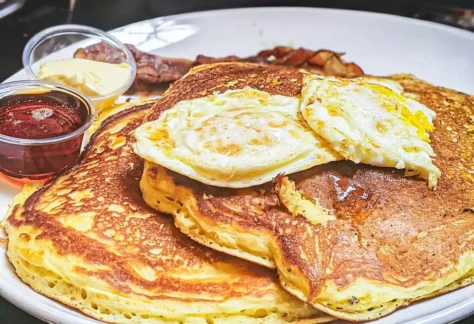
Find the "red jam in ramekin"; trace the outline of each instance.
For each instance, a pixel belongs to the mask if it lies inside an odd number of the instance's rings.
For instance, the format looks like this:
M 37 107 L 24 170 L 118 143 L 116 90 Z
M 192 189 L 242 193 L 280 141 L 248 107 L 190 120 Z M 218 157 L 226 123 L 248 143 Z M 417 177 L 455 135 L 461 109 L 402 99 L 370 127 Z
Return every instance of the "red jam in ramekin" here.
M 28 180 L 39 180 L 49 178 L 74 165 L 79 157 L 85 131 L 89 128 L 95 117 L 94 107 L 89 100 L 74 89 L 58 84 L 39 81 L 19 81 L 0 85 L 0 172 L 10 177 Z

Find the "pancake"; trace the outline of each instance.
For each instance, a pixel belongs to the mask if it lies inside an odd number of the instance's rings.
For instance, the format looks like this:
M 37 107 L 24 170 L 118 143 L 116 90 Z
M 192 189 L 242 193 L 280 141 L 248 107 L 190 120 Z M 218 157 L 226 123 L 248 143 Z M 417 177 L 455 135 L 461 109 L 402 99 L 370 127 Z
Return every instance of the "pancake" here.
M 174 226 L 172 217 L 159 214 L 148 207 L 141 198 L 139 180 L 143 170 L 143 161 L 133 153 L 131 146 L 134 141 L 132 133 L 152 107 L 151 103 L 126 110 L 106 120 L 92 138 L 78 165 L 50 182 L 27 198 L 36 189 L 28 186 L 18 195 L 5 225 L 8 236 L 8 257 L 20 278 L 38 292 L 61 302 L 97 319 L 112 323 L 308 323 L 328 322 L 332 318 L 298 300 L 281 288 L 274 272 L 248 262 L 213 251 L 190 240 Z
M 473 157 L 474 141 L 474 98 L 448 89 L 439 88 L 408 75 L 398 75 L 390 78 L 402 85 L 406 95 L 418 100 L 436 112 L 435 129 L 431 136 L 431 144 L 436 154 L 434 163 L 441 171 L 437 189 L 429 189 L 425 181 L 406 175 L 402 170 L 372 167 L 347 161 L 333 162 L 285 177 L 280 175 L 273 183 L 245 189 L 225 189 L 205 185 L 146 161 L 140 185 L 145 201 L 156 210 L 172 214 L 179 229 L 194 240 L 212 248 L 272 268 L 277 268 L 282 286 L 294 295 L 328 314 L 351 321 L 363 321 L 379 318 L 415 301 L 450 291 L 472 283 L 474 274 L 474 171 Z M 272 86 L 271 77 L 281 73 L 268 68 L 245 64 L 207 66 L 205 70 L 195 70 L 175 84 L 158 104 L 148 119 L 156 118 L 156 112 L 170 108 L 179 101 L 197 97 L 214 90 L 225 91 L 230 83 L 235 88 L 248 86 L 266 90 L 271 94 L 300 96 L 302 84 L 297 71 L 285 72 L 277 86 Z M 293 214 L 287 209 L 292 204 L 313 206 Z M 335 219 L 317 222 L 318 218 L 327 220 L 327 211 L 335 215 Z M 235 76 L 245 81 L 235 84 L 231 82 Z

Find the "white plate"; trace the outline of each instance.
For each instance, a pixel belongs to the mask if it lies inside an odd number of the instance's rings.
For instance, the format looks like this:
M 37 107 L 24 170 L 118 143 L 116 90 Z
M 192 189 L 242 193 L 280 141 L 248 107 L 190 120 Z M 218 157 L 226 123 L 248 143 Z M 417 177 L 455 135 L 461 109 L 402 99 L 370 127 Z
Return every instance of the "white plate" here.
M 220 56 L 233 54 L 240 55 L 252 55 L 263 49 L 277 45 L 302 46 L 312 49 L 326 48 L 347 53 L 346 59 L 358 63 L 368 74 L 383 75 L 405 72 L 439 85 L 474 94 L 474 33 L 436 24 L 388 15 L 341 10 L 300 8 L 260 8 L 256 9 L 221 10 L 172 16 L 137 23 L 112 31 L 122 42 L 134 44 L 142 50 L 168 56 L 194 59 L 197 54 Z M 6 258 L 4 248 L 0 246 L 0 295 L 34 316 L 46 321 L 56 323 L 85 324 L 98 322 L 34 292 L 17 278 Z M 474 285 L 442 296 L 414 304 L 378 321 L 372 322 L 381 324 L 404 323 L 431 324 L 452 322 L 474 312 Z M 2 182 L 0 186 L 0 215 L 4 214 L 17 189 Z M 20 71 L 6 81 L 28 78 L 24 71 Z

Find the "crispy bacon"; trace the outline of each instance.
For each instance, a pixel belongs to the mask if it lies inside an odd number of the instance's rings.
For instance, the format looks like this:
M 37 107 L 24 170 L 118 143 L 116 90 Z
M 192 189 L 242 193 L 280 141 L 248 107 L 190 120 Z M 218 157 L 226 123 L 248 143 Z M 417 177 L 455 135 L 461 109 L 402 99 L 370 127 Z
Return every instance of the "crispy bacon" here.
M 103 62 L 113 63 L 117 64 L 125 62 L 125 54 L 119 49 L 104 42 L 99 43 L 85 48 L 81 48 L 76 51 L 74 55 L 74 58 L 86 59 Z
M 293 49 L 289 47 L 278 46 L 271 50 L 265 50 L 260 52 L 257 56 L 264 57 L 268 59 L 274 57 L 275 59 L 269 62 L 271 64 L 282 65 L 307 69 L 311 71 L 319 71 L 326 75 L 345 77 L 356 77 L 364 74 L 363 70 L 355 63 L 347 63 L 342 59 L 343 53 L 339 53 L 324 49 L 314 51 L 303 48 Z
M 338 53 L 327 50 L 322 50 L 314 51 L 303 48 L 293 49 L 289 47 L 278 46 L 273 49 L 265 50 L 260 52 L 255 56 L 243 58 L 232 56 L 220 57 L 216 58 L 199 55 L 193 65 L 216 63 L 219 62 L 251 62 L 263 64 L 278 65 L 305 69 L 312 72 L 320 73 L 326 75 L 345 77 L 356 77 L 364 74 L 363 70 L 355 63 L 347 63 L 341 59 L 344 53 Z
M 246 57 L 230 56 L 216 58 L 200 55 L 193 61 L 177 58 L 169 58 L 142 52 L 138 50 L 132 45 L 126 45 L 135 59 L 137 66 L 137 75 L 134 85 L 129 92 L 145 89 L 149 89 L 161 84 L 175 81 L 183 76 L 195 65 L 223 62 L 249 62 L 262 64 L 277 65 L 304 69 L 309 71 L 326 75 L 345 77 L 356 77 L 364 74 L 363 70 L 355 63 L 347 63 L 341 57 L 345 54 L 331 51 L 325 49 L 314 51 L 303 48 L 294 49 L 289 47 L 281 46 L 261 51 L 255 56 Z M 125 61 L 125 54 L 118 49 L 103 42 L 76 51 L 73 57 L 112 63 L 121 63 Z

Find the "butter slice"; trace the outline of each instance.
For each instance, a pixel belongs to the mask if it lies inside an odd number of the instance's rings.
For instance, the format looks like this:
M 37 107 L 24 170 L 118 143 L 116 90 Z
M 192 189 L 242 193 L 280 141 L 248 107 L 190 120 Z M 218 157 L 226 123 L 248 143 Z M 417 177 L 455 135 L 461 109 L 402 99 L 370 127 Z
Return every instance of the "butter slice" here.
M 114 93 L 125 84 L 130 77 L 130 67 L 127 63 L 116 64 L 106 63 L 83 59 L 68 59 L 62 60 L 50 61 L 42 64 L 38 75 L 39 79 L 61 83 L 72 87 L 80 91 L 89 96 L 100 96 Z

